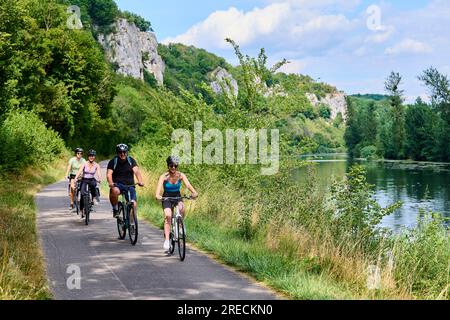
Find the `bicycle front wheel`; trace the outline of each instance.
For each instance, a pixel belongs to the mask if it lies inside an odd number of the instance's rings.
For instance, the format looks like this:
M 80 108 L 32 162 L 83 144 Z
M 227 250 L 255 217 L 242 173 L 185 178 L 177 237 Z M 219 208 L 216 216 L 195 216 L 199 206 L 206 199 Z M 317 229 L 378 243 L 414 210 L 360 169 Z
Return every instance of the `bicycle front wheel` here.
M 117 224 L 117 228 L 119 236 L 119 237 L 122 241 L 124 239 L 126 235 L 125 218 L 125 212 L 123 204 L 120 201 L 118 204 L 118 211 Z
M 87 225 L 89 224 L 90 214 L 90 205 L 91 207 L 89 196 L 84 196 L 83 200 L 84 202 L 83 209 L 84 211 L 85 225 Z
M 177 221 L 178 229 L 178 246 L 179 256 L 181 261 L 184 261 L 185 257 L 186 250 L 185 241 L 185 230 L 183 220 L 180 216 Z
M 75 198 L 74 205 L 76 209 L 76 214 L 79 215 L 80 213 L 80 195 L 78 191 L 79 190 L 74 190 L 75 196 L 74 194 Z
M 131 204 L 129 207 L 128 213 L 129 229 L 128 231 L 131 244 L 134 245 L 137 243 L 138 235 L 138 228 L 137 211 L 135 210 L 133 205 Z

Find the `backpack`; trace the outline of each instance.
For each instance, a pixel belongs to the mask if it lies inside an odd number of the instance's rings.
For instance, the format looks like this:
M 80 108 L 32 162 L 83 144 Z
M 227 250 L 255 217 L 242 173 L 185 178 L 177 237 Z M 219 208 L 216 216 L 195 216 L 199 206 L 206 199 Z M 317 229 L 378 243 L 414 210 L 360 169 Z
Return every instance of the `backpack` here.
M 117 155 L 114 159 L 114 163 L 113 170 L 115 170 L 117 165 L 118 159 Z M 130 165 L 131 166 L 132 166 L 131 157 L 129 156 L 127 156 L 127 160 Z

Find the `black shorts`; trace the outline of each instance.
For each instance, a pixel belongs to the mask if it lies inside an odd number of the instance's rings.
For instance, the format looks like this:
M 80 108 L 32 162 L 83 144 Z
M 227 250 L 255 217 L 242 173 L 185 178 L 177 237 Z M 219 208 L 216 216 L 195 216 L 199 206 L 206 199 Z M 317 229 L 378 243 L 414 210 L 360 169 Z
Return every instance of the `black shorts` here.
M 182 202 L 182 199 L 178 200 L 171 200 L 167 199 L 162 201 L 162 208 L 164 209 L 169 208 L 170 210 L 173 206 L 177 206 L 178 204 L 178 203 Z M 180 197 L 181 199 L 181 194 L 167 194 L 165 193 L 164 192 L 163 197 Z

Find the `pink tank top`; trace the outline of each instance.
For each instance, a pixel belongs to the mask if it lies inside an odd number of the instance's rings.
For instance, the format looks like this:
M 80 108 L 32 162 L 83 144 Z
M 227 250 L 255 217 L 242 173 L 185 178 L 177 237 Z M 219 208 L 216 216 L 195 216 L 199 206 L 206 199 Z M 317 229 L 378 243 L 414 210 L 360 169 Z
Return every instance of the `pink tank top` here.
M 95 178 L 95 174 L 97 169 L 97 166 L 95 165 L 92 171 L 89 171 L 87 167 L 87 165 L 84 166 L 83 174 L 83 178 L 86 179 L 91 179 Z

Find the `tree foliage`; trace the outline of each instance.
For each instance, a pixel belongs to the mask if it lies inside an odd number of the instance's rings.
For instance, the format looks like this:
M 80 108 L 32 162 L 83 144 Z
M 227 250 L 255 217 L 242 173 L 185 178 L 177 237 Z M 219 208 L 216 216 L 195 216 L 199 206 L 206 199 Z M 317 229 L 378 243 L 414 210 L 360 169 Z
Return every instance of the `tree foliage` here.
M 2 7 L 6 8 L 5 15 L 15 17 L 15 24 L 0 22 L 0 34 L 2 40 L 0 46 L 0 110 L 3 117 L 11 110 L 24 110 L 33 111 L 51 128 L 55 130 L 69 143 L 95 131 L 110 114 L 110 105 L 114 95 L 112 74 L 100 48 L 89 31 L 68 29 L 66 25 L 67 15 L 65 5 L 60 5 L 50 0 L 35 1 L 31 0 L 3 0 Z
M 389 95 L 387 99 L 376 96 L 370 100 L 371 95 L 353 96 L 353 104 L 349 104 L 346 138 L 346 142 L 351 154 L 358 156 L 366 146 L 376 146 L 378 156 L 393 159 L 399 159 L 408 158 L 420 161 L 450 161 L 450 125 L 448 112 L 449 108 L 450 87 L 448 78 L 432 67 L 424 71 L 419 78 L 430 91 L 431 103 L 427 104 L 420 97 L 413 105 L 404 105 L 402 96 L 403 92 L 400 87 L 401 83 L 401 76 L 397 73 L 391 73 L 385 84 L 387 91 Z

